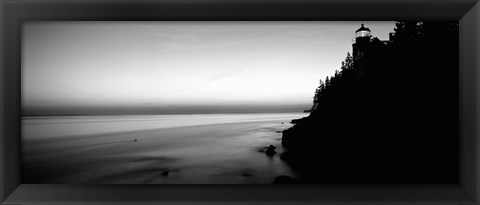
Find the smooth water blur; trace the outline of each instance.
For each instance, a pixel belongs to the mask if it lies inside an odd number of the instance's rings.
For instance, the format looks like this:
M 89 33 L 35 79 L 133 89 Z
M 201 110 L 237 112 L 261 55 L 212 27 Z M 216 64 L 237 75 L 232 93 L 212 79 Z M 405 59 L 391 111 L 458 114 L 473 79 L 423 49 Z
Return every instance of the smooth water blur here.
M 200 125 L 239 122 L 256 122 L 274 120 L 284 120 L 293 119 L 305 116 L 305 113 L 284 113 L 272 114 L 204 114 L 182 115 L 124 115 L 102 116 L 52 116 L 30 117 L 22 117 L 22 135 L 23 139 L 27 139 L 68 136 L 76 135 L 95 134 L 139 130 Z
M 169 183 L 184 184 L 197 183 L 218 184 L 227 183 L 231 184 L 272 183 L 274 178 L 281 175 L 296 176 L 278 156 L 281 151 L 281 131 L 291 126 L 290 121 L 308 115 L 304 113 L 286 113 L 270 114 L 218 114 L 196 115 L 155 115 L 93 116 L 62 116 L 28 117 L 22 118 L 22 145 L 24 176 L 24 183 L 101 183 L 108 184 L 127 183 L 131 184 L 158 183 Z M 258 150 L 269 145 L 277 146 L 277 154 L 269 156 Z

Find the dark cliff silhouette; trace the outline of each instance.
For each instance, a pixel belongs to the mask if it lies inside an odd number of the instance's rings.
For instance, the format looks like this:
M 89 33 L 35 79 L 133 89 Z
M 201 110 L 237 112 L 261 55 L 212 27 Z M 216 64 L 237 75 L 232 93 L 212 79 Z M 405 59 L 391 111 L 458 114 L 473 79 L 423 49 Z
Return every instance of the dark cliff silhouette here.
M 286 150 L 282 157 L 299 175 L 297 183 L 338 183 L 347 184 L 370 183 L 380 184 L 387 183 L 458 183 L 458 131 L 458 22 L 397 22 L 389 40 L 383 41 L 370 36 L 370 30 L 362 25 L 357 31 L 352 56 L 349 52 L 340 70 L 321 82 L 315 93 L 312 109 L 308 117 L 294 121 L 295 126 L 283 132 L 282 144 Z

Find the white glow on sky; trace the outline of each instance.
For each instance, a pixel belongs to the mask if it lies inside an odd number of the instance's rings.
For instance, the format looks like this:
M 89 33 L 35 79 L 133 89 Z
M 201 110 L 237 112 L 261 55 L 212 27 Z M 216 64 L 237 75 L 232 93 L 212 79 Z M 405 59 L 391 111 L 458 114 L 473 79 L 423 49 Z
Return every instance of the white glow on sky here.
M 181 105 L 233 105 L 240 104 L 311 105 L 314 92 L 319 80 L 331 75 L 339 68 L 347 52 L 351 52 L 351 45 L 355 30 L 360 26 L 360 22 L 29 22 L 23 28 L 22 101 L 24 107 L 48 108 L 53 107 L 87 107 L 110 106 L 131 107 Z M 388 32 L 393 32 L 394 22 L 364 22 L 372 31 L 372 35 L 384 39 L 388 39 Z

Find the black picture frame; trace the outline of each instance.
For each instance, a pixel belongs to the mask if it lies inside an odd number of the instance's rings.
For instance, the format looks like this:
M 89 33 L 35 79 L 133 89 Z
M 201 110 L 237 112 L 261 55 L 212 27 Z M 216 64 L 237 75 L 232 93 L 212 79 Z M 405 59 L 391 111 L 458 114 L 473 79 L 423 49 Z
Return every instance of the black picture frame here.
M 435 204 L 480 204 L 479 136 L 478 123 L 479 116 L 480 32 L 480 3 L 476 0 L 337 0 L 186 0 L 97 0 L 1 0 L 0 4 L 1 22 L 0 117 L 1 168 L 0 177 L 0 204 L 7 204 L 133 204 L 301 204 L 375 204 L 392 203 L 405 204 L 412 203 Z M 242 21 L 265 20 L 269 21 L 356 20 L 370 21 L 387 20 L 452 20 L 459 21 L 460 29 L 460 90 L 459 94 L 460 104 L 460 183 L 455 185 L 287 185 L 81 185 L 21 184 L 21 148 L 20 144 L 21 90 L 21 54 L 22 22 L 39 20 L 48 21 L 126 21 L 181 20 L 201 20 Z

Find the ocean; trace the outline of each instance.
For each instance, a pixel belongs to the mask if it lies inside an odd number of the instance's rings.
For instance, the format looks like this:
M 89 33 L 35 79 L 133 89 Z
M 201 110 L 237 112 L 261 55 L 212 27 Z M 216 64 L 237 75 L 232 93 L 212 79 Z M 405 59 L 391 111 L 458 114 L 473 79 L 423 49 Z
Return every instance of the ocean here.
M 84 184 L 271 184 L 276 176 L 297 176 L 280 158 L 282 131 L 292 126 L 290 121 L 309 115 L 305 113 L 267 113 L 265 114 L 205 114 L 183 115 L 123 115 L 101 116 L 48 116 L 22 117 L 22 155 L 23 183 Z M 277 153 L 270 156 L 259 150 L 273 144 Z

